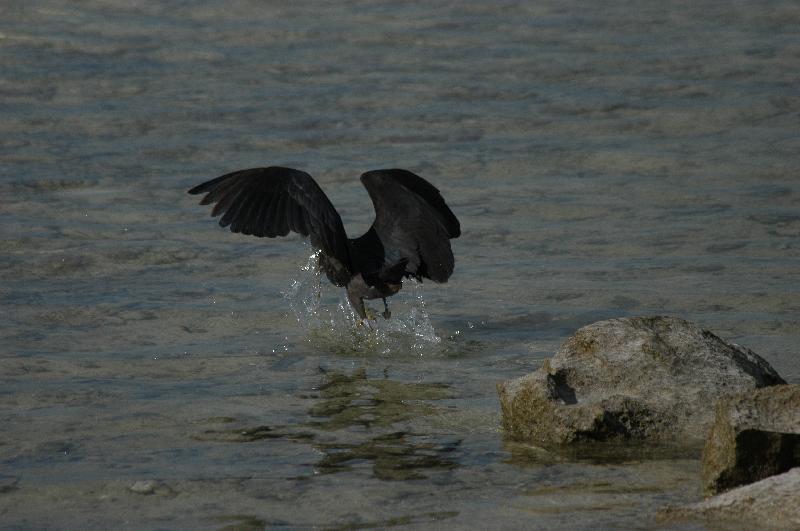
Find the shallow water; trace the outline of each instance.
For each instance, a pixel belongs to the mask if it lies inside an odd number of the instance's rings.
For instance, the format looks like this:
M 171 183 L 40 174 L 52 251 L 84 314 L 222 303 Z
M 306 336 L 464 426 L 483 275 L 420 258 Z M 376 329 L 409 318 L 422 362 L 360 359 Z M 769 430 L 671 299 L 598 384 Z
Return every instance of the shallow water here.
M 625 2 L 456 3 L 306 2 L 4 2 L 0 9 L 0 240 L 0 520 L 9 528 L 255 528 L 272 527 L 648 528 L 660 506 L 700 498 L 698 453 L 637 447 L 553 453 L 503 439 L 495 383 L 536 369 L 577 327 L 608 317 L 649 314 L 680 315 L 761 354 L 790 382 L 800 382 L 800 135 L 800 9 L 795 3 Z M 407 286 L 392 302 L 393 319 L 369 329 L 352 327 L 340 293 L 324 283 L 317 301 L 314 272 L 305 269 L 311 250 L 298 237 L 262 241 L 220 230 L 185 189 L 230 170 L 270 163 L 298 167 L 312 173 L 340 211 L 350 235 L 361 234 L 372 221 L 371 205 L 356 176 L 369 169 L 404 166 L 434 181 L 462 222 L 463 236 L 453 242 L 457 270 L 448 285 Z

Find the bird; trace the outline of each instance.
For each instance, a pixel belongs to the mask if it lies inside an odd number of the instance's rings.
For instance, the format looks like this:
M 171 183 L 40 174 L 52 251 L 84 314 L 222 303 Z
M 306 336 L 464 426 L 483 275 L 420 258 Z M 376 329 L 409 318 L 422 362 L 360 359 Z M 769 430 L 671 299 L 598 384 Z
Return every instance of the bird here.
M 450 242 L 461 235 L 460 222 L 445 202 L 439 190 L 422 177 L 404 169 L 387 169 L 367 171 L 359 177 L 374 205 L 375 218 L 370 228 L 358 238 L 348 238 L 339 213 L 311 175 L 301 170 L 278 166 L 268 166 L 234 171 L 200 184 L 187 191 L 194 195 L 205 194 L 199 205 L 213 204 L 211 217 L 221 216 L 218 224 L 236 233 L 270 238 L 285 236 L 291 231 L 310 238 L 311 246 L 319 252 L 318 265 L 333 285 L 345 288 L 349 303 L 362 320 L 375 318 L 368 311 L 364 300 L 382 299 L 384 306 L 383 318 L 390 319 L 391 313 L 386 299 L 400 291 L 404 278 L 429 279 L 437 283 L 445 283 L 453 274 L 455 262 Z

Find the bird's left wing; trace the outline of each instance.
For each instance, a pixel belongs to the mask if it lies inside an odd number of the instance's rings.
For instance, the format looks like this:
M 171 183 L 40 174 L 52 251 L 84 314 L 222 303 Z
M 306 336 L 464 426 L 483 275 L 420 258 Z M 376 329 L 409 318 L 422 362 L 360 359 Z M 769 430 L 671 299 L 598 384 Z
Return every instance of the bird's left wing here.
M 460 223 L 448 206 L 437 189 L 427 181 L 410 171 L 398 169 L 368 171 L 360 177 L 374 204 L 376 217 L 372 226 L 384 247 L 384 253 L 391 262 L 396 263 L 406 259 L 406 272 L 411 275 L 428 278 L 438 282 L 446 282 L 454 270 L 454 260 L 449 239 L 460 237 Z
M 349 272 L 352 268 L 349 254 L 347 238 L 340 216 L 324 192 L 308 173 L 294 169 L 273 166 L 236 171 L 213 179 L 190 189 L 189 194 L 206 194 L 199 204 L 205 205 L 215 203 L 211 216 L 223 215 L 218 223 L 223 227 L 229 226 L 231 231 L 261 237 L 285 236 L 291 231 L 310 237 L 313 246 L 321 250 L 339 273 L 336 283 L 342 285 L 349 279 Z

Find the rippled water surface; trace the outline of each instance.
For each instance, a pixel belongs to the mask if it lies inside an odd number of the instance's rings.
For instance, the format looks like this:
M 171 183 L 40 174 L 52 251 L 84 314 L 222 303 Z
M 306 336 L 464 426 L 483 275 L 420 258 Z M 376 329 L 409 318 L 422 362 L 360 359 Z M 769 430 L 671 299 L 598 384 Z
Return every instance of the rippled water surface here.
M 369 2 L 144 1 L 10 2 L 0 4 L 0 463 L 0 521 L 9 528 L 369 528 L 648 528 L 658 507 L 700 498 L 698 453 L 636 447 L 550 452 L 503 439 L 495 383 L 535 370 L 577 327 L 608 317 L 665 313 L 685 317 L 761 354 L 789 381 L 800 383 L 800 9 L 796 2 Z M 462 223 L 463 236 L 453 242 L 457 270 L 448 285 L 408 284 L 392 301 L 393 318 L 369 328 L 355 324 L 340 292 L 319 279 L 308 265 L 312 249 L 298 237 L 263 241 L 221 230 L 186 189 L 230 170 L 272 164 L 299 167 L 313 174 L 340 211 L 350 235 L 361 234 L 372 222 L 372 206 L 357 176 L 368 169 L 404 166 L 436 183 Z

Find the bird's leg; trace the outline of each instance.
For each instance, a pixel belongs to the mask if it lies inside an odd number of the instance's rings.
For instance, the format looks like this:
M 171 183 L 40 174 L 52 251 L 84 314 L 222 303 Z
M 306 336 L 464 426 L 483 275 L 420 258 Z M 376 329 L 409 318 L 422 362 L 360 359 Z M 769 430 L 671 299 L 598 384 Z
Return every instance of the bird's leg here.
M 387 301 L 385 297 L 383 298 L 382 298 L 384 305 L 385 309 L 383 313 L 382 314 L 385 319 L 389 319 L 391 316 L 391 312 L 389 309 Z
M 313 267 L 313 272 L 316 279 L 316 284 L 313 289 L 313 293 L 315 300 L 318 306 L 321 299 L 322 279 L 322 256 L 320 251 L 311 256 L 310 261 L 316 256 L 317 259 L 313 266 L 312 266 L 310 262 L 308 268 Z
M 369 317 L 364 303 L 363 298 L 359 297 L 355 294 L 349 289 L 347 289 L 347 293 L 348 299 L 351 305 L 361 319 L 368 319 Z

